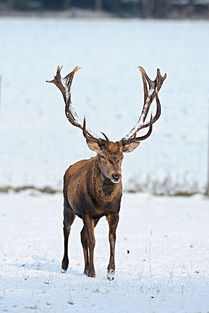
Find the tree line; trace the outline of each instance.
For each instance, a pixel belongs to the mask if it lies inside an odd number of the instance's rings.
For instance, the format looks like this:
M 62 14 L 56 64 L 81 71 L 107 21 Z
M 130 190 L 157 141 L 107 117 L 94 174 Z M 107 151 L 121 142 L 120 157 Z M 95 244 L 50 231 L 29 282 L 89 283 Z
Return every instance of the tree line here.
M 171 11 L 177 9 L 184 10 L 193 9 L 197 6 L 204 7 L 209 7 L 209 0 L 183 0 L 185 1 L 177 0 L 0 0 L 0 11 L 2 7 L 3 8 L 14 10 L 29 10 L 27 11 L 36 10 L 68 10 L 73 8 L 88 9 L 98 11 L 105 11 L 117 15 L 127 17 L 131 16 L 144 17 L 164 18 L 168 16 Z

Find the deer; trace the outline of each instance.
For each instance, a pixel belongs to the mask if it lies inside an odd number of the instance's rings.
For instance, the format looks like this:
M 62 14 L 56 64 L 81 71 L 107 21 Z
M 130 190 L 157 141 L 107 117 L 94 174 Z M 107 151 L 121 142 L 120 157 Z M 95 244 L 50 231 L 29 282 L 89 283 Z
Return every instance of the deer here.
M 80 234 L 83 251 L 84 261 L 84 274 L 89 277 L 96 277 L 94 265 L 94 254 L 95 242 L 94 229 L 101 218 L 105 216 L 109 226 L 109 240 L 110 252 L 109 262 L 107 268 L 107 278 L 114 281 L 115 273 L 115 255 L 116 231 L 118 224 L 122 193 L 122 167 L 123 154 L 131 152 L 137 148 L 143 140 L 147 139 L 151 134 L 153 129 L 153 125 L 159 118 L 161 114 L 161 105 L 158 94 L 167 75 L 162 76 L 158 68 L 156 78 L 152 81 L 148 76 L 143 67 L 138 67 L 142 78 L 144 94 L 144 103 L 136 125 L 121 140 L 114 142 L 110 140 L 105 133 L 101 132 L 104 138 L 96 135 L 87 127 L 85 117 L 81 123 L 72 105 L 71 96 L 71 88 L 74 76 L 74 74 L 81 68 L 77 66 L 67 75 L 63 78 L 61 74 L 62 67 L 58 66 L 54 79 L 45 82 L 55 84 L 61 92 L 64 100 L 65 108 L 65 114 L 68 120 L 72 125 L 81 129 L 89 149 L 96 153 L 96 156 L 76 162 L 67 169 L 64 175 L 63 184 L 64 209 L 63 213 L 64 255 L 62 260 L 61 271 L 66 272 L 69 264 L 68 251 L 68 241 L 71 228 L 76 216 L 82 219 L 83 223 L 83 227 Z M 156 103 L 156 113 L 147 119 L 153 99 Z M 146 133 L 139 133 L 144 129 Z

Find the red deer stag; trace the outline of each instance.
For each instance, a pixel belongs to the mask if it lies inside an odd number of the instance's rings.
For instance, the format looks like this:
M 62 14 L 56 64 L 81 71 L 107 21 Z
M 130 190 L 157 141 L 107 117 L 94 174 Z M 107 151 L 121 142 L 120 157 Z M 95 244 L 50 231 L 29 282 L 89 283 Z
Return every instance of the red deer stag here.
M 69 263 L 68 254 L 68 240 L 71 227 L 76 215 L 80 217 L 83 221 L 84 226 L 81 232 L 81 240 L 85 262 L 84 273 L 90 277 L 95 277 L 94 260 L 94 249 L 95 245 L 94 228 L 101 217 L 106 216 L 109 226 L 110 259 L 107 269 L 107 278 L 113 281 L 115 270 L 115 252 L 116 230 L 118 223 L 121 198 L 122 194 L 121 167 L 123 157 L 123 153 L 130 152 L 139 146 L 140 142 L 146 139 L 151 135 L 153 124 L 157 121 L 161 114 L 161 106 L 158 93 L 163 83 L 166 78 L 166 74 L 162 77 L 158 68 L 157 75 L 154 81 L 149 78 L 143 68 L 139 67 L 142 77 L 144 92 L 144 104 L 139 118 L 137 123 L 129 133 L 119 141 L 113 142 L 103 133 L 104 139 L 96 136 L 86 127 L 86 120 L 80 123 L 71 103 L 71 87 L 74 75 L 80 68 L 76 67 L 64 78 L 61 77 L 61 67 L 58 66 L 56 74 L 53 80 L 47 82 L 55 84 L 60 90 L 63 96 L 65 104 L 65 113 L 67 118 L 71 124 L 81 129 L 86 140 L 88 147 L 98 155 L 87 160 L 78 161 L 67 169 L 64 176 L 64 185 L 63 189 L 64 197 L 64 256 L 62 262 L 62 272 L 66 271 Z M 156 113 L 147 121 L 147 116 L 151 105 L 154 99 L 156 100 Z M 139 136 L 136 134 L 143 129 L 147 129 L 146 134 Z

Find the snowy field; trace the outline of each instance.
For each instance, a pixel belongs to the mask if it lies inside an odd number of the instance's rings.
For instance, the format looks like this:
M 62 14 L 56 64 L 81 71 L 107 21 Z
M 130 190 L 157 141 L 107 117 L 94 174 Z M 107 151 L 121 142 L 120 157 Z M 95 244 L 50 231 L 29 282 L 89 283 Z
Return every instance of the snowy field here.
M 124 194 L 117 234 L 116 257 L 116 277 L 114 281 L 107 281 L 106 276 L 106 270 L 108 259 L 107 222 L 102 218 L 96 229 L 95 267 L 97 275 L 95 279 L 83 276 L 83 259 L 80 241 L 81 220 L 77 218 L 73 225 L 70 240 L 70 268 L 66 274 L 60 274 L 60 264 L 63 252 L 62 231 L 62 199 L 61 194 L 52 196 L 33 194 L 27 192 L 14 195 L 0 195 L 0 249 L 1 253 L 0 276 L 0 312 L 18 313 L 41 312 L 47 313 L 84 312 L 99 313 L 97 312 L 122 313 L 138 312 L 143 313 L 207 313 L 209 309 L 209 229 L 208 224 L 209 218 L 208 199 L 198 196 L 188 198 L 156 197 L 145 194 Z
M 124 160 L 123 179 L 125 189 L 142 189 L 155 192 L 202 191 L 205 187 L 207 175 L 207 137 L 209 97 L 208 69 L 209 65 L 209 22 L 191 21 L 149 21 L 108 19 L 104 20 L 17 18 L 0 18 L 0 71 L 1 81 L 0 124 L 0 187 L 28 185 L 39 187 L 50 186 L 56 189 L 62 189 L 62 176 L 66 168 L 77 160 L 90 157 L 94 154 L 88 150 L 80 130 L 69 125 L 64 114 L 64 105 L 60 94 L 54 86 L 46 84 L 45 80 L 53 78 L 57 65 L 64 65 L 64 75 L 76 65 L 83 67 L 75 77 L 72 95 L 74 106 L 80 117 L 86 116 L 89 127 L 99 134 L 102 130 L 113 140 L 118 140 L 128 133 L 137 121 L 143 98 L 142 85 L 137 66 L 142 65 L 153 79 L 158 67 L 169 75 L 160 92 L 162 107 L 162 116 L 155 126 L 152 136 Z M 106 271 L 109 249 L 106 219 L 101 220 L 96 228 L 95 266 L 97 275 L 95 279 L 84 277 L 83 272 L 83 259 L 80 241 L 81 220 L 75 219 L 70 239 L 70 268 L 66 274 L 59 273 L 63 250 L 62 225 L 62 197 L 60 193 L 53 195 L 42 195 L 33 190 L 16 194 L 0 194 L 0 312 L 19 313 L 63 313 L 67 312 L 116 313 L 209 313 L 209 200 L 199 195 L 188 198 L 157 197 L 147 194 L 124 194 L 117 234 L 116 261 L 116 278 L 113 282 L 106 280 Z
M 0 117 L 0 186 L 10 185 L 15 186 L 25 185 L 46 186 L 61 189 L 62 176 L 65 169 L 76 160 L 89 157 L 93 154 L 87 147 L 80 130 L 72 127 L 65 119 L 63 101 L 59 92 L 54 86 L 46 84 L 44 80 L 53 78 L 57 64 L 64 65 L 64 75 L 77 65 L 83 68 L 76 76 L 73 88 L 73 103 L 81 118 L 86 115 L 89 127 L 98 133 L 104 132 L 113 140 L 118 140 L 128 133 L 137 120 L 143 97 L 141 80 L 137 68 L 138 64 L 144 66 L 150 76 L 154 79 L 157 66 L 161 69 L 162 73 L 167 72 L 168 76 L 160 93 L 162 105 L 162 116 L 155 126 L 152 136 L 135 151 L 127 156 L 124 161 L 124 184 L 126 189 L 145 184 L 145 190 L 160 190 L 189 189 L 202 190 L 206 184 L 207 170 L 207 136 L 209 93 L 208 69 L 209 65 L 209 22 L 191 21 L 148 21 L 111 19 L 113 20 L 81 20 L 25 18 L 0 18 L 0 74 L 2 78 L 1 110 Z

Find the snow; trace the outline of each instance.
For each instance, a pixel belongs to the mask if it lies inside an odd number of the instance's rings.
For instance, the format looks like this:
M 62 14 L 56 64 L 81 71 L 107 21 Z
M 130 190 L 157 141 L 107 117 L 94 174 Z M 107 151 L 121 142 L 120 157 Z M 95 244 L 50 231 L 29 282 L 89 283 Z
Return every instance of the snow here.
M 209 245 L 208 241 L 209 235 L 208 221 L 209 217 L 209 200 L 200 196 L 195 196 L 188 198 L 178 197 L 156 197 L 145 194 L 124 194 L 123 198 L 117 235 L 116 254 L 116 276 L 114 281 L 108 281 L 106 277 L 109 249 L 107 223 L 105 219 L 101 219 L 95 230 L 96 243 L 95 254 L 96 279 L 83 276 L 83 258 L 80 240 L 81 221 L 78 217 L 73 224 L 70 239 L 70 266 L 66 274 L 60 273 L 60 266 L 63 250 L 62 225 L 62 194 L 50 195 L 41 195 L 32 191 L 16 194 L 0 194 L 0 249 L 1 253 L 0 276 L 0 312 L 18 313 L 35 312 L 53 313 L 78 312 L 92 313 L 96 312 L 125 313 L 133 312 L 160 313 L 207 313 L 209 309 Z
M 0 186 L 17 185 L 49 186 L 61 189 L 63 173 L 69 165 L 81 159 L 92 156 L 79 129 L 70 125 L 65 116 L 62 96 L 55 86 L 44 83 L 48 79 L 53 78 L 58 64 L 63 66 L 63 77 L 77 65 L 82 65 L 82 70 L 75 76 L 72 88 L 72 102 L 80 120 L 86 115 L 88 126 L 96 133 L 104 132 L 112 140 L 119 140 L 135 125 L 142 108 L 143 98 L 143 87 L 137 66 L 143 66 L 151 79 L 155 77 L 157 67 L 169 75 L 159 93 L 162 105 L 162 115 L 154 127 L 152 136 L 124 159 L 123 178 L 125 188 L 133 189 L 139 185 L 157 191 L 173 190 L 178 186 L 188 189 L 196 185 L 196 190 L 202 190 L 206 185 L 209 83 L 208 79 L 209 23 L 198 21 L 107 20 L 16 18 L 0 18 L 1 57 L 0 62 L 1 89 L 0 126 Z M 64 275 L 59 271 L 63 250 L 62 225 L 62 194 L 44 195 L 33 190 L 15 194 L 0 194 L 0 312 L 18 313 L 39 312 L 49 313 L 84 312 L 127 313 L 131 312 L 150 313 L 207 313 L 209 309 L 209 227 L 209 200 L 199 195 L 188 198 L 180 197 L 158 197 L 143 193 L 133 194 L 124 192 L 117 235 L 116 258 L 116 276 L 114 281 L 108 281 L 106 275 L 109 249 L 107 223 L 103 217 L 95 230 L 96 239 L 95 258 L 96 279 L 88 278 L 83 275 L 83 258 L 80 240 L 81 221 L 78 217 L 73 224 L 70 240 L 70 268 Z
M 131 185 L 140 184 L 151 186 L 157 182 L 164 188 L 165 182 L 169 181 L 169 188 L 173 190 L 176 185 L 189 189 L 196 184 L 196 190 L 202 190 L 206 184 L 207 174 L 207 142 L 209 89 L 208 76 L 209 60 L 208 56 L 209 46 L 209 23 L 198 21 L 152 21 L 108 19 L 104 20 L 17 18 L 0 18 L 1 53 L 0 64 L 0 74 L 2 78 L 0 126 L 0 186 L 11 185 L 17 186 L 24 185 L 47 186 L 61 189 L 62 175 L 68 166 L 78 160 L 94 155 L 88 148 L 80 130 L 70 125 L 65 116 L 63 99 L 59 91 L 54 85 L 45 83 L 47 79 L 53 78 L 57 65 L 63 65 L 63 75 L 68 74 L 77 64 L 83 68 L 76 75 L 72 88 L 72 97 L 73 105 L 81 121 L 86 115 L 88 127 L 97 134 L 104 132 L 111 140 L 119 140 L 131 130 L 138 120 L 143 101 L 143 86 L 137 67 L 140 65 L 144 67 L 151 79 L 155 78 L 157 68 L 168 75 L 159 94 L 162 105 L 162 115 L 154 127 L 152 136 L 124 159 L 123 179 L 126 189 Z M 156 112 L 154 106 L 151 111 Z

